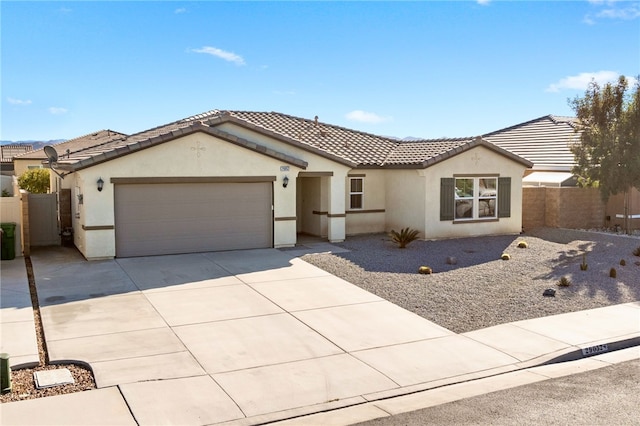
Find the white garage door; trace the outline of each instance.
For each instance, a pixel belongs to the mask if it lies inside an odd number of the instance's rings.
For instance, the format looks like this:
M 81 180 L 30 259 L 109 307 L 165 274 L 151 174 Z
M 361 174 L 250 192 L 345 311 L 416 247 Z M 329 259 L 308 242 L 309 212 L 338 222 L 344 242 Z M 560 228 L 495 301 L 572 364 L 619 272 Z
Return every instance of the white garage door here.
M 244 182 L 240 183 L 205 183 L 115 184 L 115 213 L 116 257 L 127 257 L 272 247 L 272 182 Z

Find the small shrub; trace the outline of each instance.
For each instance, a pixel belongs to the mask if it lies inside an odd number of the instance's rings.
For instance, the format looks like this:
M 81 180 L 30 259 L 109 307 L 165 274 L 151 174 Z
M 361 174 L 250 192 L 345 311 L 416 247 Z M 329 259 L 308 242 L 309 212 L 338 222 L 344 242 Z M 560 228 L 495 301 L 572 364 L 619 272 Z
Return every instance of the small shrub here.
M 611 268 L 609 274 L 610 277 L 612 278 L 616 278 L 617 276 L 617 272 L 615 268 Z
M 571 285 L 571 281 L 564 276 L 562 277 L 561 277 L 557 284 L 558 286 L 563 287 L 567 287 Z
M 640 246 L 638 247 L 637 248 L 633 250 L 633 255 L 636 256 L 640 256 Z
M 583 259 L 581 264 L 580 265 L 580 269 L 583 271 L 587 271 L 588 267 L 588 264 L 586 262 L 586 253 L 583 254 Z
M 1 197 L 11 197 L 11 195 L 9 191 L 5 189 L 3 189 L 1 193 Z
M 510 260 L 511 258 L 510 254 L 504 253 L 501 255 L 501 259 L 504 260 Z
M 432 274 L 433 272 L 432 268 L 428 266 L 421 266 L 418 271 L 421 274 Z
M 33 194 L 43 194 L 49 192 L 50 178 L 49 170 L 44 168 L 40 168 L 38 169 L 31 169 L 24 172 L 18 179 L 19 187 Z
M 410 243 L 418 239 L 419 231 L 412 229 L 408 227 L 403 229 L 399 232 L 392 229 L 389 235 L 393 242 L 397 244 L 399 248 L 404 248 Z
M 621 266 L 625 266 L 626 264 L 626 263 L 625 259 L 621 259 L 619 263 Z
M 525 241 L 520 241 L 519 243 L 518 241 L 517 247 L 520 248 L 528 248 L 528 243 Z

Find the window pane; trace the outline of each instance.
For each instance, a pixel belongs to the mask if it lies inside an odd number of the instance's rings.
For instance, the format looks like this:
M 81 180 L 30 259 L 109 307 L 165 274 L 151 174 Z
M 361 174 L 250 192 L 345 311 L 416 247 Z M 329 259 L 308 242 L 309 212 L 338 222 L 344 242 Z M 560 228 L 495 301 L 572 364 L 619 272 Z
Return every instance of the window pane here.
M 455 215 L 456 219 L 467 218 L 473 218 L 473 204 L 472 200 L 456 200 L 456 204 Z
M 465 179 L 456 179 L 456 194 L 457 198 L 469 198 L 474 196 L 474 179 L 470 178 Z
M 351 185 L 350 192 L 362 192 L 363 180 L 361 179 L 351 179 L 350 182 L 350 187 Z
M 351 194 L 350 197 L 350 208 L 353 209 L 358 209 L 362 208 L 362 194 Z
M 486 196 L 496 196 L 497 192 L 496 190 L 497 186 L 497 180 L 494 178 L 485 178 L 483 179 L 479 179 L 479 194 L 481 197 Z

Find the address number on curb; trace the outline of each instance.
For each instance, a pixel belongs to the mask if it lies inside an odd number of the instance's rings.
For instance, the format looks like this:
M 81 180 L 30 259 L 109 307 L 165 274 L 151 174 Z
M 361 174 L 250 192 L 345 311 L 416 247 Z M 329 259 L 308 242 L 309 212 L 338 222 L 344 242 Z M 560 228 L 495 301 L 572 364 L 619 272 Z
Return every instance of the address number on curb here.
M 583 356 L 587 356 L 592 355 L 599 353 L 606 352 L 609 350 L 607 344 L 600 344 L 602 345 L 597 345 L 585 348 L 582 349 Z

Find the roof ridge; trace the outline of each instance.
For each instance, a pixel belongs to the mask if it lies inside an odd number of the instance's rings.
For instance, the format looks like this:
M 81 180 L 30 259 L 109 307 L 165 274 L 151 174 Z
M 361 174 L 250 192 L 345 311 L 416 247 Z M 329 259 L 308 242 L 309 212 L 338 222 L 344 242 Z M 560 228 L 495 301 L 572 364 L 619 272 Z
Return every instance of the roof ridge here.
M 339 129 L 345 131 L 359 134 L 377 138 L 397 144 L 398 140 L 393 138 L 379 135 L 372 133 L 349 128 L 342 126 L 331 124 L 326 122 L 318 121 L 318 123 L 330 128 Z M 315 124 L 315 120 L 284 113 L 273 111 L 269 112 L 251 111 L 230 111 L 231 113 L 236 112 L 261 113 L 269 113 L 293 119 L 301 120 L 307 122 L 311 124 Z
M 523 126 L 539 121 L 543 119 L 548 119 L 557 124 L 557 122 L 553 119 L 551 114 L 547 114 L 547 115 L 540 117 L 524 122 L 520 123 L 510 126 L 491 132 L 481 135 L 482 137 L 494 135 L 494 134 L 514 129 Z

